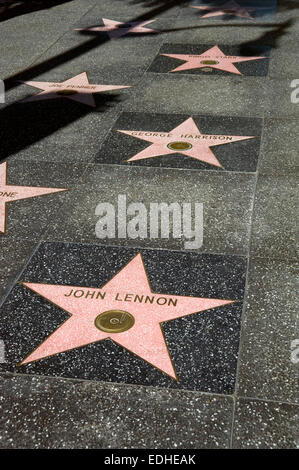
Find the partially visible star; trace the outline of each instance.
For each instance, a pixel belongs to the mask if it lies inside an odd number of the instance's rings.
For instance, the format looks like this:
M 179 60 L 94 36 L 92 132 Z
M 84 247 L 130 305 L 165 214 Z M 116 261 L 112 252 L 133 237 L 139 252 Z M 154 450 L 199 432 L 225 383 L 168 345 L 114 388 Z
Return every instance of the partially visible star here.
M 146 25 L 151 23 L 156 20 L 152 20 L 141 22 L 121 22 L 104 18 L 101 18 L 105 26 L 100 26 L 85 28 L 75 29 L 78 31 L 106 32 L 112 40 L 131 33 L 137 34 L 143 33 L 157 33 L 157 31 L 145 27 Z
M 176 380 L 176 374 L 164 336 L 162 323 L 168 321 L 232 303 L 234 300 L 193 297 L 153 293 L 151 289 L 141 254 L 138 254 L 117 274 L 101 288 L 95 288 L 25 282 L 23 285 L 40 295 L 69 314 L 69 318 L 63 323 L 19 365 L 25 364 L 109 338 L 116 343 Z M 112 311 L 109 331 L 100 329 L 95 323 L 100 314 Z M 133 320 L 128 328 L 120 332 L 114 332 L 112 327 L 125 321 L 127 311 Z M 122 318 L 112 315 L 120 309 L 122 313 Z
M 209 12 L 201 16 L 201 18 L 205 18 L 219 16 L 228 15 L 232 15 L 244 18 L 255 19 L 249 13 L 256 10 L 256 8 L 248 7 L 243 7 L 239 5 L 236 1 L 232 0 L 227 2 L 222 5 L 216 6 L 190 6 L 193 8 L 199 9 L 203 11 L 207 11 Z
M 5 233 L 6 207 L 6 203 L 28 198 L 59 192 L 68 190 L 67 189 L 55 188 L 32 187 L 22 186 L 6 185 L 6 179 L 7 165 L 5 161 L 5 163 L 0 164 L 0 233 Z
M 191 54 L 161 54 L 161 55 L 184 61 L 185 63 L 170 71 L 173 72 L 195 69 L 206 68 L 206 67 L 225 71 L 236 74 L 242 75 L 240 71 L 235 67 L 234 62 L 244 62 L 262 59 L 264 59 L 267 57 L 256 56 L 258 57 L 230 56 L 226 56 L 217 45 L 216 45 L 199 55 Z
M 206 134 L 202 134 L 191 117 L 169 132 L 160 132 L 132 130 L 117 130 L 117 131 L 151 143 L 148 147 L 127 160 L 134 161 L 166 155 L 175 154 L 179 153 L 186 156 L 191 157 L 217 167 L 221 167 L 220 163 L 210 148 L 211 147 L 254 138 L 256 136 L 241 136 Z
M 131 86 L 111 85 L 102 85 L 90 84 L 86 72 L 83 72 L 63 82 L 52 82 L 24 81 L 23 83 L 33 87 L 39 88 L 43 91 L 31 97 L 24 99 L 23 102 L 36 101 L 41 100 L 63 98 L 67 98 L 94 107 L 96 106 L 93 93 L 97 93 L 126 88 Z

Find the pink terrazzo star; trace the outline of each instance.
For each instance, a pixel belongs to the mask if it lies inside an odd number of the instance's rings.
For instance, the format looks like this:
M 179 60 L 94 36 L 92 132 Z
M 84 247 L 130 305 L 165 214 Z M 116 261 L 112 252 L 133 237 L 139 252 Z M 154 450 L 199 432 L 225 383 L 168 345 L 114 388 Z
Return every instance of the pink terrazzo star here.
M 0 233 L 5 233 L 6 209 L 6 204 L 17 200 L 24 199 L 57 192 L 65 191 L 68 189 L 48 188 L 38 187 L 16 186 L 6 184 L 6 177 L 7 165 L 8 164 L 4 163 L 0 165 Z
M 255 138 L 255 136 L 239 136 L 207 134 L 201 134 L 192 117 L 188 119 L 168 133 L 164 132 L 156 132 L 119 130 L 117 131 L 152 143 L 153 144 L 129 159 L 128 161 L 133 161 L 165 155 L 179 153 L 221 168 L 221 165 L 210 148 L 211 147 L 248 139 Z
M 110 39 L 115 39 L 128 34 L 135 33 L 133 34 L 148 33 L 157 33 L 157 31 L 143 27 L 146 25 L 151 23 L 155 21 L 155 20 L 146 21 L 142 22 L 131 22 L 125 23 L 104 18 L 101 18 L 105 26 L 101 26 L 86 28 L 75 29 L 81 31 L 105 32 L 109 35 Z
M 161 54 L 161 55 L 185 61 L 185 63 L 170 71 L 173 72 L 202 68 L 212 68 L 221 70 L 237 74 L 242 75 L 240 71 L 232 64 L 235 62 L 245 62 L 254 60 L 265 59 L 266 57 L 257 56 L 257 57 L 230 56 L 226 56 L 217 45 L 209 49 L 201 55 L 181 54 Z
M 90 84 L 86 72 L 84 72 L 60 83 L 52 82 L 24 81 L 24 83 L 30 86 L 38 88 L 43 91 L 31 97 L 24 99 L 23 102 L 35 101 L 48 99 L 67 98 L 94 107 L 96 106 L 93 95 L 93 93 L 97 93 L 125 88 L 129 88 L 131 86 L 109 85 L 100 85 Z
M 256 8 L 248 7 L 245 8 L 240 6 L 235 0 L 226 2 L 222 5 L 216 6 L 192 6 L 190 7 L 198 9 L 202 11 L 207 11 L 209 12 L 201 16 L 201 18 L 205 18 L 219 16 L 228 15 L 232 15 L 244 18 L 255 19 L 249 13 L 256 10 Z
M 92 288 L 45 284 L 29 283 L 22 283 L 27 287 L 69 313 L 70 317 L 24 360 L 20 365 L 39 360 L 43 358 L 109 338 L 176 380 L 177 378 L 165 340 L 161 323 L 171 320 L 232 303 L 232 300 L 190 297 L 152 293 L 141 254 L 138 254 L 117 274 L 101 288 Z M 135 323 L 128 329 L 120 333 L 108 333 L 96 327 L 95 321 L 99 314 L 115 309 L 130 313 L 134 317 Z

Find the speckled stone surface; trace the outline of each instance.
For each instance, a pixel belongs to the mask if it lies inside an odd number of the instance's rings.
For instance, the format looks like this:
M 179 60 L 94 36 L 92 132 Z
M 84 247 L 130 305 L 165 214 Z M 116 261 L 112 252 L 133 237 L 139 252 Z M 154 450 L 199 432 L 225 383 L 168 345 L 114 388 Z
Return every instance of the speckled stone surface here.
M 3 296 L 7 291 L 14 281 L 35 249 L 36 245 L 33 241 L 19 240 L 13 240 L 5 238 L 1 238 L 0 241 L 0 303 L 2 302 Z
M 295 130 L 298 125 L 298 121 L 295 119 L 265 119 L 263 131 L 263 146 L 262 146 L 259 169 L 259 174 L 294 175 L 298 170 L 298 157 L 299 135 Z
M 238 449 L 298 449 L 298 417 L 299 407 L 288 404 L 276 402 L 272 402 L 244 399 L 240 399 L 237 403 L 235 414 L 235 427 L 233 444 L 233 448 Z
M 256 172 L 260 146 L 261 120 L 252 118 L 240 118 L 208 116 L 192 116 L 192 117 L 201 134 L 235 136 L 254 136 L 256 138 L 210 147 L 222 167 L 217 167 L 208 163 L 180 154 L 165 155 L 132 162 L 125 162 L 152 143 L 120 133 L 116 130 L 129 130 L 167 133 L 191 117 L 183 114 L 174 115 L 141 113 L 123 113 L 116 122 L 102 146 L 96 158 L 96 163 L 117 164 L 143 166 L 152 166 L 176 168 L 183 168 L 226 171 L 251 172 Z M 201 154 L 198 149 L 199 159 Z
M 163 54 L 204 55 L 209 56 L 207 52 L 216 45 L 223 52 L 218 56 L 236 56 L 246 56 L 239 47 L 221 44 L 218 40 L 217 44 L 163 44 L 156 58 L 149 68 L 149 72 L 162 73 L 169 73 L 177 67 L 185 63 L 184 61 L 162 55 Z M 235 63 L 234 64 L 238 71 L 244 76 L 267 76 L 270 48 L 266 46 L 253 46 L 248 48 L 246 55 L 248 57 L 267 57 L 264 59 L 250 60 L 245 62 Z M 231 75 L 231 72 L 226 71 L 214 68 L 212 69 L 207 66 L 203 68 L 195 68 L 174 72 L 172 74 L 203 75 L 224 76 Z M 219 67 L 222 64 L 220 60 Z
M 0 448 L 63 448 L 67 449 L 78 448 L 115 449 L 123 448 L 156 449 L 187 449 L 206 448 L 213 449 L 229 447 L 232 407 L 232 398 L 187 392 L 155 390 L 150 388 L 112 384 L 97 384 L 90 382 L 8 375 L 0 377 L 0 391 L 1 427 L 5 430 L 1 433 Z M 11 419 L 11 409 L 15 418 Z
M 248 280 L 248 289 L 246 299 L 246 309 L 241 338 L 241 349 L 238 380 L 238 394 L 242 396 L 261 398 L 294 403 L 298 401 L 298 365 L 291 360 L 292 343 L 298 336 L 297 320 L 298 304 L 295 294 L 296 290 L 297 268 L 296 264 L 285 260 L 256 259 L 250 261 Z
M 266 175 L 262 175 L 258 178 L 252 224 L 251 243 L 251 249 L 255 256 L 265 257 L 269 257 L 277 259 L 283 259 L 296 260 L 298 248 L 295 223 L 292 215 L 296 204 L 296 198 L 297 178 L 293 174 L 289 175 L 282 174 L 281 176 Z
M 141 253 L 152 291 L 176 295 L 234 300 L 239 302 L 164 323 L 163 329 L 170 355 L 179 379 L 177 382 L 140 358 L 121 347 L 109 339 L 71 350 L 21 366 L 16 365 L 60 326 L 68 316 L 62 309 L 56 307 L 18 283 L 2 306 L 1 311 L 3 322 L 1 326 L 0 337 L 5 339 L 7 363 L 4 368 L 15 372 L 68 377 L 102 381 L 117 382 L 229 394 L 233 393 L 236 369 L 246 268 L 246 259 L 234 256 L 193 255 L 176 252 L 147 250 Z M 59 244 L 43 244 L 35 254 L 19 280 L 25 282 L 93 287 L 102 287 L 137 254 L 137 250 L 121 248 L 97 247 L 91 245 Z M 110 308 L 116 308 L 114 303 Z
M 266 109 L 270 109 L 269 82 L 262 77 L 250 77 L 232 76 L 228 77 L 204 76 L 189 75 L 148 73 L 136 86 L 132 98 L 129 103 L 124 103 L 124 110 L 130 112 L 140 112 L 140 102 L 144 112 L 198 114 L 198 113 L 212 115 L 245 116 L 262 117 Z
M 212 253 L 222 253 L 247 255 L 249 247 L 249 233 L 251 210 L 255 180 L 254 175 L 185 170 L 131 167 L 112 165 L 92 165 L 87 168 L 81 184 L 66 195 L 66 201 L 61 210 L 56 214 L 56 218 L 43 236 L 44 240 L 53 240 L 97 243 L 102 244 L 104 240 L 96 236 L 95 227 L 100 217 L 95 213 L 98 203 L 109 202 L 117 209 L 119 195 L 126 195 L 127 205 L 133 202 L 142 202 L 149 211 L 149 204 L 161 201 L 168 203 L 203 203 L 204 220 L 203 225 L 203 245 L 196 250 Z M 185 238 L 168 238 L 115 238 L 104 239 L 105 244 L 176 249 L 185 249 Z

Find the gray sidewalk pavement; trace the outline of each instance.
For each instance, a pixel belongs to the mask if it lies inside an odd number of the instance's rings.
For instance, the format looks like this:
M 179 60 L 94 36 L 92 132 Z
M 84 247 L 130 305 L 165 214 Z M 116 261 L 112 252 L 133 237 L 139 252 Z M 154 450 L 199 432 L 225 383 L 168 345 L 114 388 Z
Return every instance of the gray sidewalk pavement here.
M 293 99 L 299 84 L 299 6 L 297 1 L 238 1 L 250 15 L 230 10 L 227 15 L 204 16 L 209 10 L 192 8 L 209 2 L 181 2 L 169 9 L 166 0 L 72 0 L 26 13 L 12 8 L 11 17 L 0 17 L 0 77 L 6 85 L 5 103 L 0 103 L 0 268 L 0 448 L 24 448 L 267 449 L 298 448 L 298 322 L 295 284 L 296 274 L 296 207 L 299 101 Z M 125 196 L 127 206 L 139 202 L 148 214 L 154 203 L 203 205 L 203 245 L 188 250 L 184 238 L 124 237 L 98 238 L 100 202 L 117 207 L 120 196 Z M 148 29 L 114 38 L 104 28 L 113 21 L 123 23 L 123 32 L 134 19 Z M 117 311 L 133 322 L 122 330 L 105 329 L 102 313 L 113 312 L 110 322 L 118 322 Z M 116 88 L 98 93 L 97 84 Z

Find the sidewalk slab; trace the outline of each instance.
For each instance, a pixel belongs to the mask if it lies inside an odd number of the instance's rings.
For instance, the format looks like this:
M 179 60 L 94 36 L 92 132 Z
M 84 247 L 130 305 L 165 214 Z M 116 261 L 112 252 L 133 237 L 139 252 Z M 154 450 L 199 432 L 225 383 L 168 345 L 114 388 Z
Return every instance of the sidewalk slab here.
M 194 209 L 194 203 L 203 203 L 203 231 L 204 235 L 203 244 L 196 250 L 208 253 L 235 254 L 247 256 L 249 248 L 249 233 L 251 213 L 255 183 L 255 176 L 251 174 L 227 173 L 185 170 L 165 169 L 138 167 L 128 167 L 113 165 L 91 165 L 87 168 L 82 184 L 65 195 L 65 203 L 53 223 L 44 236 L 44 240 L 69 241 L 98 244 L 103 244 L 103 239 L 97 238 L 95 232 L 95 227 L 100 217 L 95 213 L 97 206 L 101 203 L 109 202 L 117 209 L 119 195 L 126 195 L 127 207 L 130 203 L 142 202 L 149 212 L 149 203 L 191 203 Z M 149 233 L 147 238 L 111 238 L 104 240 L 105 244 L 185 250 L 185 237 L 179 238 L 150 238 Z M 192 212 L 192 224 L 196 221 Z
M 0 378 L 1 388 L 1 403 L 8 404 L 1 414 L 1 419 L 6 426 L 0 442 L 0 448 L 55 448 L 73 449 L 90 448 L 101 449 L 136 448 L 149 449 L 162 448 L 166 449 L 229 448 L 233 402 L 230 397 L 195 394 L 190 392 L 157 390 L 149 388 L 107 384 L 97 384 L 90 382 L 7 375 Z M 11 410 L 14 410 L 14 419 L 12 419 Z
M 297 256 L 296 225 L 293 216 L 295 205 L 297 182 L 296 176 L 282 174 L 281 176 L 271 175 L 263 175 L 259 176 L 257 184 L 254 209 L 252 222 L 251 245 L 251 253 L 257 257 L 279 259 L 284 260 L 296 260 Z
M 298 414 L 298 406 L 275 402 L 269 402 L 244 399 L 239 399 L 235 413 L 235 427 L 233 445 L 233 449 L 298 449 L 298 434 L 297 430 Z
M 18 275 L 33 252 L 36 246 L 35 242 L 24 240 L 13 240 L 2 238 L 0 238 L 0 304 L 2 300 L 4 295 L 8 291 L 9 287 L 13 284 Z
M 297 338 L 296 321 L 298 306 L 294 294 L 296 290 L 296 263 L 285 260 L 278 261 L 261 258 L 252 258 L 249 264 L 248 285 L 246 300 L 246 308 L 242 328 L 239 369 L 238 376 L 238 395 L 241 396 L 294 403 L 298 402 L 298 366 L 291 359 L 292 341 Z

